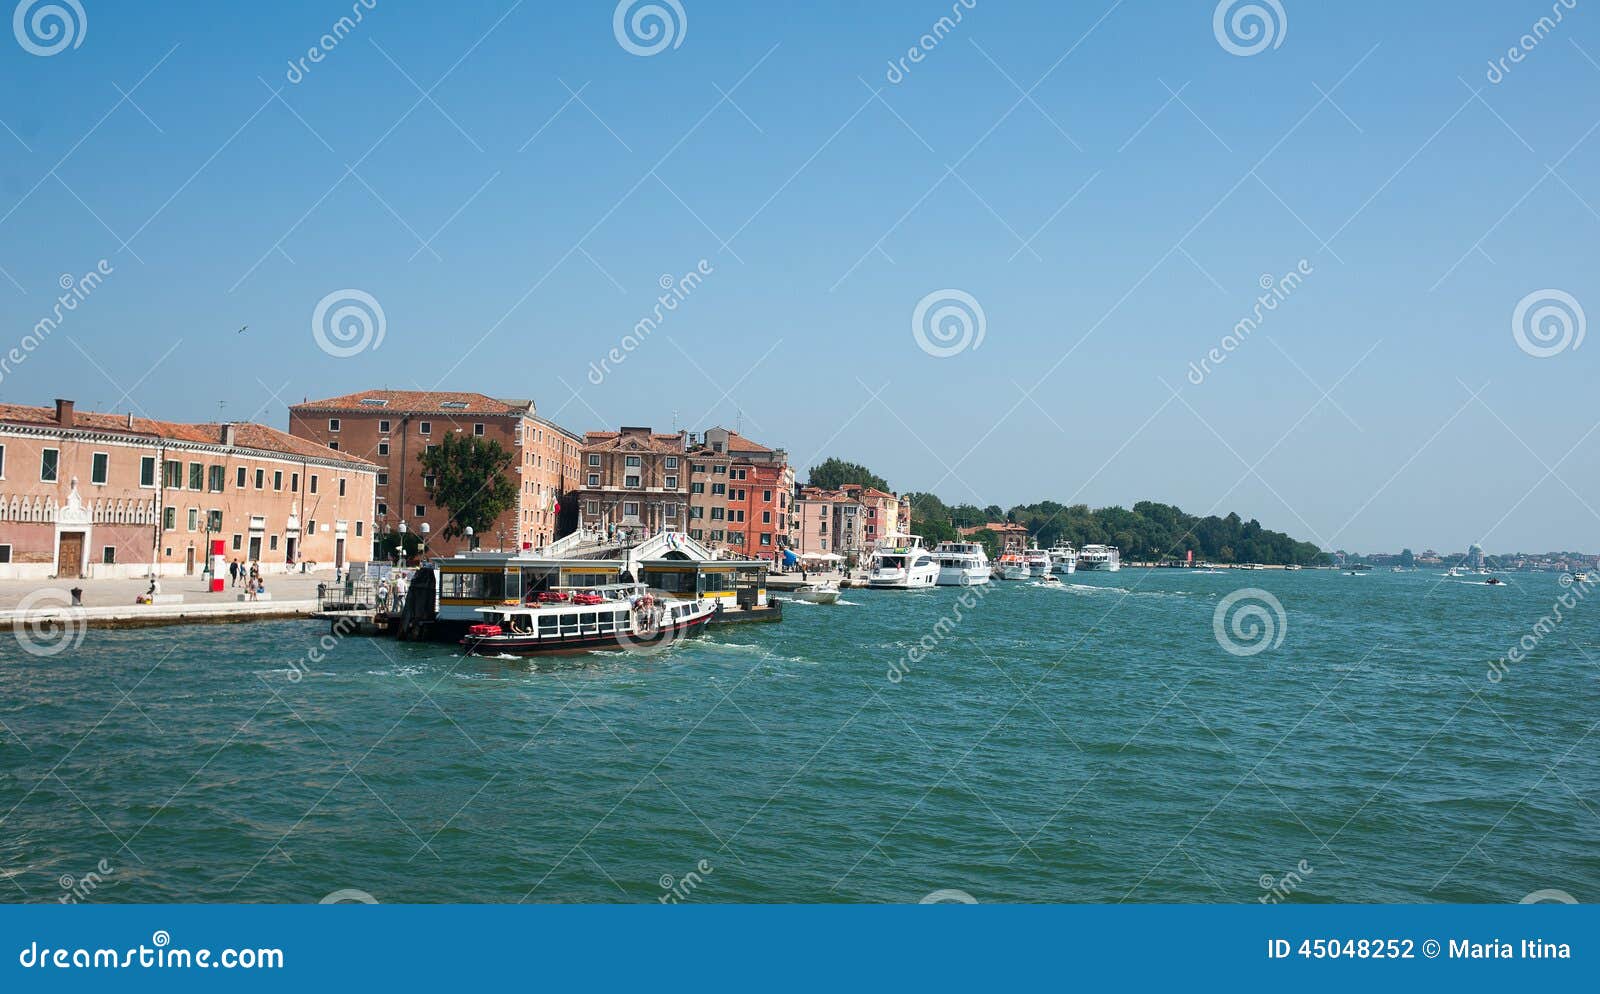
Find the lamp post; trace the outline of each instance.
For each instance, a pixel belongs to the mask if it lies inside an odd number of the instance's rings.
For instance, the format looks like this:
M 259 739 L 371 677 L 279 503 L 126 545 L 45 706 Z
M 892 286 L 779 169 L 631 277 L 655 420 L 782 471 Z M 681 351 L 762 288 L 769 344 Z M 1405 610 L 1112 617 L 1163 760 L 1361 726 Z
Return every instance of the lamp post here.
M 399 537 L 396 550 L 396 569 L 400 566 L 404 556 L 405 550 L 405 540 L 407 532 L 407 524 L 402 518 L 398 523 L 397 529 Z
M 419 550 L 419 564 L 425 559 L 428 539 L 431 533 L 431 527 L 429 523 L 423 522 L 420 527 L 421 542 Z
M 469 551 L 476 551 L 477 547 L 477 542 L 474 527 L 468 526 L 464 528 L 463 534 L 467 538 L 468 542 Z

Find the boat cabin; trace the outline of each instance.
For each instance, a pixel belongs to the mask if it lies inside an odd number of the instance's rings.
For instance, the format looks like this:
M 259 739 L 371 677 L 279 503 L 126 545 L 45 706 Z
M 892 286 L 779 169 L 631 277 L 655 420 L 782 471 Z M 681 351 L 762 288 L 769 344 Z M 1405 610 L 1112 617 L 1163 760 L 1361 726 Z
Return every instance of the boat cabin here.
M 696 561 L 678 558 L 641 560 L 639 579 L 648 587 L 674 599 L 709 599 L 745 609 L 766 607 L 768 603 L 766 586 L 768 563 L 758 560 L 718 560 Z

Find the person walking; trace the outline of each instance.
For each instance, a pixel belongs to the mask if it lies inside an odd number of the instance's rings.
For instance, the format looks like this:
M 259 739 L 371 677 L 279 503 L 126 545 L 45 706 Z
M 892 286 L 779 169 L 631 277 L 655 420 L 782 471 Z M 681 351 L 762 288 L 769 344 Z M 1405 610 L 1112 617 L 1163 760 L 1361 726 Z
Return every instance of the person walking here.
M 230 587 L 237 587 L 239 578 L 240 568 L 238 559 L 235 558 L 230 561 L 229 567 L 230 577 Z

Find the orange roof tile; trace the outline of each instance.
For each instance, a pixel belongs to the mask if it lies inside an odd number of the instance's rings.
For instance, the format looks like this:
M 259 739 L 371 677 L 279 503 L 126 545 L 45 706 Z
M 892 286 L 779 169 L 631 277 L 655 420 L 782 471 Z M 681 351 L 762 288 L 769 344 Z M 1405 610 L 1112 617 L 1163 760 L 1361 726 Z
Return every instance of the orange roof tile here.
M 289 410 L 383 411 L 414 413 L 435 413 L 443 415 L 468 414 L 532 414 L 532 401 L 509 402 L 473 392 L 367 390 L 331 398 L 292 405 Z

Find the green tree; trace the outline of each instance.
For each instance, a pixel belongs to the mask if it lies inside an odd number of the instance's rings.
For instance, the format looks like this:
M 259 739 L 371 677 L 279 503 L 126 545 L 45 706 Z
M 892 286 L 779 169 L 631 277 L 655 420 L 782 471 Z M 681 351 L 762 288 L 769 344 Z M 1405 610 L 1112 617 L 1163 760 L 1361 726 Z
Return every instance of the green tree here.
M 431 491 L 434 502 L 449 513 L 450 518 L 442 534 L 446 540 L 463 535 L 469 526 L 478 535 L 486 533 L 501 515 L 515 505 L 518 487 L 508 474 L 514 457 L 497 441 L 451 433 L 445 435 L 443 442 L 424 452 L 421 461 L 426 473 L 434 478 Z
M 817 466 L 811 468 L 809 472 L 809 485 L 830 490 L 837 489 L 845 485 L 860 485 L 874 488 L 888 492 L 892 492 L 887 481 L 873 473 L 861 464 L 841 460 L 835 457 L 830 457 Z

